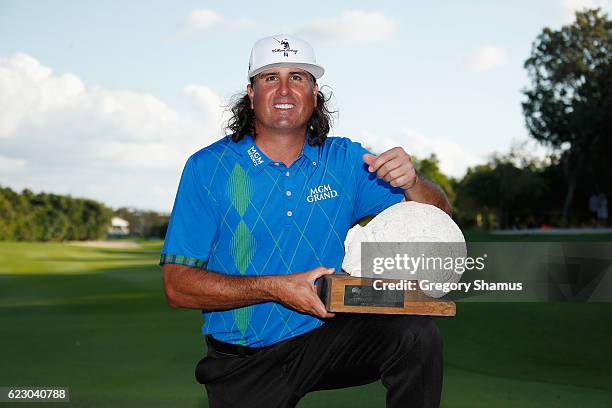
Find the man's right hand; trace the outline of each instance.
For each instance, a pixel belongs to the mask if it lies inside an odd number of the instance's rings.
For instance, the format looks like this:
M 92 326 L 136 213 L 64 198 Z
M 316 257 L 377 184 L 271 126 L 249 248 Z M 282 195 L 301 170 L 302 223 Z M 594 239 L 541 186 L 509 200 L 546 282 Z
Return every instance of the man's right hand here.
M 321 318 L 330 318 L 336 315 L 327 311 L 324 306 L 318 295 L 315 284 L 315 280 L 325 275 L 334 274 L 334 268 L 317 267 L 317 268 L 304 272 L 280 276 L 276 276 L 278 285 L 275 285 L 274 294 L 275 300 L 292 309 L 305 313 L 311 314 Z

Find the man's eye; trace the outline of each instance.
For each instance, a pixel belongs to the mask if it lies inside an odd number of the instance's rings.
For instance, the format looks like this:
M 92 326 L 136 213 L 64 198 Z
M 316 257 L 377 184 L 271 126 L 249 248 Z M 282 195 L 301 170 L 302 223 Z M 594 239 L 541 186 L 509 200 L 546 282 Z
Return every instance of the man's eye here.
M 303 78 L 301 75 L 296 75 L 298 74 L 294 75 L 293 74 L 292 79 L 296 81 L 300 81 L 304 79 Z
M 268 75 L 270 76 L 266 76 L 264 80 L 267 82 L 269 82 L 273 81 L 277 79 L 277 76 L 273 75 Z

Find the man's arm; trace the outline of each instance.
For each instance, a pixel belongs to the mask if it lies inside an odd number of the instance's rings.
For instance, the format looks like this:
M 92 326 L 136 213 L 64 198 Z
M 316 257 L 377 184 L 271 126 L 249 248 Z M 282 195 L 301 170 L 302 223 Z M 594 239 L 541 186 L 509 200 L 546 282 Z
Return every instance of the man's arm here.
M 422 176 L 417 176 L 416 172 L 413 166 L 411 158 L 401 147 L 396 147 L 376 156 L 364 153 L 363 160 L 368 166 L 369 172 L 376 172 L 378 177 L 388 182 L 394 187 L 398 187 L 404 189 L 404 195 L 406 200 L 429 204 L 433 205 L 441 209 L 451 216 L 452 212 L 452 207 L 445 193 L 439 186 Z
M 169 305 L 174 308 L 180 307 L 207 310 L 221 310 L 234 308 L 267 301 L 274 301 L 301 312 L 312 314 L 322 318 L 334 317 L 326 311 L 316 292 L 314 281 L 321 276 L 334 273 L 333 269 L 320 267 L 306 272 L 284 275 L 250 277 L 226 275 L 208 270 L 166 263 L 163 267 L 163 282 L 167 300 Z
M 404 195 L 406 200 L 433 205 L 441 209 L 449 215 L 452 215 L 452 207 L 444 191 L 440 187 L 423 176 L 416 175 L 415 183 L 411 188 L 404 190 Z

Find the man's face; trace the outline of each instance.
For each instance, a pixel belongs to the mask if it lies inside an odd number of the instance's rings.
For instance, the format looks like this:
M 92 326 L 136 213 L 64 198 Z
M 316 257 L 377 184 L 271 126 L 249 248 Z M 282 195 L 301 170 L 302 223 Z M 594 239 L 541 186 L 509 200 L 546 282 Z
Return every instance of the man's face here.
M 247 85 L 247 92 L 251 102 L 251 106 L 254 110 L 257 126 L 269 130 L 285 131 L 298 130 L 305 127 L 313 112 L 316 105 L 316 97 L 318 90 L 318 86 L 314 81 L 309 73 L 298 68 L 274 68 L 262 72 L 253 79 L 253 86 Z

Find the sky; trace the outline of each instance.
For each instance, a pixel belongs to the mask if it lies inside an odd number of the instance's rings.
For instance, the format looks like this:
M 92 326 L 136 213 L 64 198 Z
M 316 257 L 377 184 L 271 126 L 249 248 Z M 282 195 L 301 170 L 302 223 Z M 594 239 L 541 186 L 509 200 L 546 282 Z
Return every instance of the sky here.
M 523 66 L 535 39 L 545 26 L 556 29 L 573 21 L 574 10 L 597 6 L 610 13 L 612 0 L 466 1 L 312 1 L 308 3 L 188 1 L 56 1 L 0 0 L 0 186 L 96 199 L 114 208 L 124 206 L 166 212 L 171 210 L 182 168 L 190 155 L 224 136 L 224 107 L 231 96 L 244 91 L 250 50 L 258 38 L 284 33 L 298 35 L 313 44 L 318 61 L 327 71 L 319 81 L 325 92 L 333 92 L 333 106 L 338 112 L 331 134 L 352 138 L 378 153 L 399 145 L 417 158 L 437 154 L 443 172 L 460 178 L 469 166 L 485 162 L 495 152 L 505 152 L 525 142 L 528 150 L 542 156 L 547 151 L 530 140 L 521 111 L 522 92 L 530 83 Z

